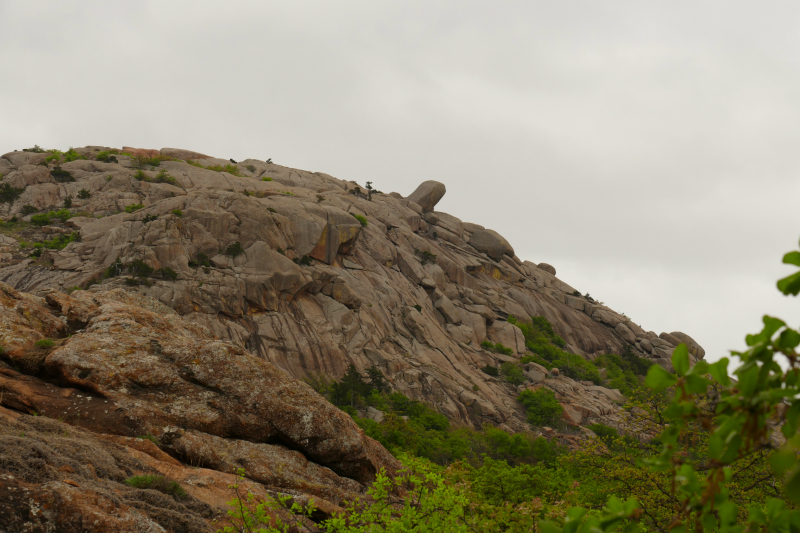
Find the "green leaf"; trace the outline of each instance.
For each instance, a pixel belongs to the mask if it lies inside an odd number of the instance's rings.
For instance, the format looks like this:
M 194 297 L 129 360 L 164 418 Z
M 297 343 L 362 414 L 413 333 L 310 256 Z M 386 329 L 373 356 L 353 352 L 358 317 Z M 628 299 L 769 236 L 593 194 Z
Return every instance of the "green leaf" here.
M 799 426 L 800 428 L 800 400 L 795 400 L 787 411 L 783 427 L 781 428 L 782 432 L 786 438 L 792 438 L 797 432 Z
M 798 462 L 794 451 L 785 448 L 778 451 L 771 456 L 769 460 L 773 471 L 777 477 L 784 477 L 782 476 Z
M 562 533 L 562 529 L 556 526 L 556 524 L 550 521 L 540 521 L 538 524 L 540 533 Z
M 780 335 L 777 342 L 777 346 L 784 349 L 791 350 L 800 345 L 800 333 L 794 330 L 790 329 L 785 329 Z
M 762 333 L 766 336 L 766 340 L 771 338 L 780 328 L 786 326 L 785 322 L 779 319 L 766 315 L 762 318 L 765 327 Z
M 706 392 L 707 388 L 710 384 L 710 381 L 702 377 L 695 375 L 690 374 L 686 376 L 686 388 L 689 393 L 696 394 L 702 394 Z
M 658 364 L 654 364 L 649 369 L 644 385 L 658 392 L 664 390 L 669 387 L 674 385 L 677 381 L 676 376 L 668 372 Z
M 791 295 L 796 296 L 800 291 L 800 272 L 787 276 L 788 277 L 779 280 L 777 283 L 777 288 L 783 293 L 787 295 Z
M 786 497 L 795 504 L 800 503 L 800 469 L 793 469 L 787 476 L 784 486 Z
M 796 251 L 792 251 L 785 254 L 782 261 L 785 264 L 791 264 L 796 266 L 800 266 L 800 252 Z
M 730 379 L 727 372 L 727 369 L 729 362 L 728 358 L 723 358 L 713 364 L 709 365 L 708 371 L 714 378 L 717 382 L 726 387 L 730 385 Z
M 673 352 L 671 360 L 678 376 L 684 376 L 689 369 L 689 359 L 688 350 L 685 344 L 682 343 L 677 346 Z

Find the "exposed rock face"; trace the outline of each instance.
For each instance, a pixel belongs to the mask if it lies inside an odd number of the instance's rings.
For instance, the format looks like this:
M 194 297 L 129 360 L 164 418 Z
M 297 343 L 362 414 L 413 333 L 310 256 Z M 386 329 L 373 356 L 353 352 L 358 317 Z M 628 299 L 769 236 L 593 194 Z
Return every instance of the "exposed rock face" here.
M 95 476 L 119 482 L 135 473 L 156 471 L 175 479 L 190 479 L 188 469 L 164 451 L 186 463 L 215 470 L 207 475 L 231 482 L 238 468 L 245 467 L 248 477 L 264 487 L 315 499 L 331 510 L 361 494 L 380 468 L 393 473 L 400 465 L 384 448 L 362 433 L 350 417 L 331 405 L 304 383 L 288 377 L 270 363 L 231 344 L 217 340 L 202 326 L 188 322 L 160 302 L 119 289 L 95 292 L 49 293 L 46 300 L 18 292 L 0 283 L 0 341 L 4 347 L 3 359 L 19 370 L 0 362 L 0 418 L 7 417 L 0 425 L 0 485 L 27 498 L 19 504 L 0 503 L 0 515 L 23 517 L 31 501 L 56 509 L 57 524 L 42 523 L 42 530 L 161 531 L 156 524 L 171 530 L 170 521 L 159 512 L 120 499 Z M 197 531 L 211 531 L 204 520 L 221 513 L 225 498 L 210 499 L 199 492 L 192 508 L 169 504 Z M 66 423 L 86 430 L 73 432 L 71 453 L 59 456 L 68 439 L 46 433 L 67 434 Z M 65 337 L 50 349 L 33 346 L 37 339 Z M 41 415 L 46 422 L 33 422 L 3 409 Z M 87 525 L 84 520 L 96 513 L 103 527 Z M 30 456 L 10 449 L 34 445 Z M 101 445 L 96 435 L 119 446 Z M 160 445 L 136 437 L 147 434 Z M 57 451 L 37 452 L 37 446 Z M 151 457 L 142 463 L 143 453 Z
M 639 354 L 667 367 L 679 334 L 667 339 L 647 332 L 626 317 L 585 297 L 556 277 L 553 267 L 519 259 L 508 241 L 494 231 L 433 209 L 446 190 L 440 182 L 424 182 L 407 199 L 395 193 L 364 195 L 354 182 L 250 159 L 228 167 L 238 175 L 202 168 L 231 162 L 180 149 L 138 150 L 135 154 L 182 156 L 193 162 L 165 161 L 157 168 L 144 168 L 136 179 L 132 160 L 119 154 L 115 164 L 90 159 L 102 146 L 76 150 L 90 158 L 60 165 L 75 181 L 58 182 L 33 154 L 14 152 L 0 158 L 6 170 L 4 180 L 25 189 L 15 202 L 0 205 L 0 217 L 22 216 L 22 206 L 58 207 L 71 195 L 74 210 L 86 215 L 24 234 L 25 241 L 40 241 L 74 231 L 81 237 L 61 250 L 45 250 L 39 259 L 24 257 L 12 233 L 0 243 L 0 278 L 14 288 L 51 299 L 70 324 L 88 324 L 92 312 L 84 296 L 77 293 L 63 306 L 54 293 L 97 280 L 88 293 L 121 294 L 118 288 L 152 298 L 226 343 L 224 350 L 212 340 L 204 341 L 200 354 L 222 350 L 236 362 L 246 350 L 296 379 L 319 374 L 339 379 L 351 362 L 362 372 L 374 365 L 383 371 L 394 390 L 427 402 L 455 422 L 479 426 L 488 422 L 521 431 L 528 427 L 512 387 L 479 371 L 486 364 L 499 365 L 509 357 L 484 350 L 479 343 L 489 340 L 512 349 L 514 358 L 527 352 L 524 342 L 506 318 L 547 317 L 570 351 L 590 359 L 605 353 L 621 353 L 628 344 Z M 308 450 L 336 471 L 360 479 L 371 471 L 370 452 L 365 448 L 347 465 L 321 449 Z M 127 286 L 128 268 L 138 260 L 155 269 L 171 269 L 177 276 L 150 278 L 149 285 Z M 176 364 L 159 363 L 157 385 L 178 383 L 175 372 L 189 365 L 176 353 Z M 224 437 L 235 434 L 235 426 L 211 419 L 190 429 Z M 177 411 L 149 403 L 153 418 L 167 425 L 184 424 Z M 66 377 L 82 352 L 66 351 L 49 361 L 49 369 L 63 368 Z M 247 404 L 248 398 L 214 383 L 230 407 Z M 282 439 L 288 430 L 270 424 L 259 428 L 265 439 Z M 108 367 L 122 379 L 128 372 L 105 360 L 92 373 Z M 104 272 L 117 263 L 121 276 L 104 278 Z M 702 357 L 702 347 L 691 341 L 692 357 Z M 115 317 L 112 303 L 95 304 Z M 175 183 L 157 182 L 165 170 Z M 141 204 L 143 208 L 126 214 L 125 206 Z M 118 386 L 97 384 L 105 392 Z M 80 349 L 77 337 L 71 350 Z M 274 377 L 264 373 L 265 384 Z M 365 227 L 353 215 L 365 219 Z
M 446 191 L 445 185 L 436 181 L 426 181 L 419 185 L 415 191 L 407 198 L 410 202 L 414 202 L 422 208 L 423 212 L 430 212 L 441 199 L 444 195 Z

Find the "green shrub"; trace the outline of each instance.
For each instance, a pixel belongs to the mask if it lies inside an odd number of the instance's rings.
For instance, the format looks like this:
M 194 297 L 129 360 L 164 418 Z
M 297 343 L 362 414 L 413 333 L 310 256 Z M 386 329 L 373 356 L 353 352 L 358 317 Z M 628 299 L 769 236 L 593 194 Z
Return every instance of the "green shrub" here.
M 310 266 L 312 263 L 311 259 L 308 255 L 304 255 L 300 258 L 296 258 L 292 260 L 299 265 Z
M 39 214 L 31 216 L 31 222 L 35 225 L 40 226 L 44 226 L 50 224 L 51 220 L 49 214 Z
M 243 247 L 238 240 L 227 247 L 224 254 L 234 257 L 244 253 Z
M 26 204 L 22 207 L 21 211 L 21 215 L 23 216 L 27 216 L 29 214 L 35 213 L 39 211 L 39 209 L 31 205 Z
M 134 175 L 133 177 L 138 181 L 144 181 L 148 182 L 151 181 L 149 177 L 145 174 L 143 170 L 137 170 Z
M 121 275 L 125 268 L 122 264 L 119 258 L 118 258 L 105 270 L 104 275 L 105 278 L 112 278 Z
M 81 240 L 80 234 L 77 232 L 73 232 L 70 234 L 61 234 L 54 238 L 33 244 L 34 248 L 40 252 L 36 255 L 37 257 L 41 254 L 41 249 L 56 249 L 60 250 L 65 248 L 70 242 L 77 242 Z
M 239 177 L 244 177 L 239 170 L 235 165 L 229 163 L 223 166 L 221 165 L 215 165 L 205 166 L 196 161 L 185 161 L 192 165 L 197 167 L 219 172 L 226 172 Z
M 0 202 L 5 203 L 13 203 L 22 193 L 25 190 L 21 188 L 16 188 L 11 186 L 7 183 L 2 183 L 4 184 L 0 184 Z
M 68 151 L 63 154 L 64 162 L 69 162 L 86 159 L 86 157 L 77 153 L 75 149 L 71 147 Z M 69 181 L 74 181 L 73 179 Z
M 48 213 L 49 217 L 59 219 L 61 222 L 65 222 L 74 216 L 68 209 L 61 209 L 54 212 L 52 211 Z
M 132 163 L 135 167 L 139 168 L 143 168 L 146 166 L 159 166 L 162 162 L 167 161 L 175 161 L 176 159 L 172 157 L 162 155 L 150 156 L 138 155 L 140 156 L 131 156 Z
M 494 366 L 488 364 L 482 368 L 481 367 L 481 371 L 488 375 L 495 377 L 498 377 L 500 374 L 499 370 Z
M 72 198 L 71 196 L 67 196 L 64 200 L 63 208 L 71 208 L 72 206 Z
M 162 169 L 157 175 L 153 182 L 158 183 L 166 183 L 174 185 L 177 183 L 177 180 L 168 173 L 166 169 Z
M 271 207 L 268 207 L 267 210 L 272 213 L 276 213 L 278 211 Z
M 23 152 L 40 153 L 45 153 L 45 150 L 43 149 L 37 144 L 38 145 L 34 145 L 34 147 L 30 148 L 26 148 L 22 150 Z
M 81 189 L 78 194 L 78 198 L 82 199 L 86 199 L 91 198 L 91 194 L 88 190 L 84 189 Z
M 50 171 L 50 173 L 56 181 L 61 183 L 68 182 L 74 182 L 75 180 L 71 173 L 58 167 L 56 167 Z
M 262 181 L 273 181 L 273 178 L 269 177 L 262 177 Z
M 95 156 L 98 161 L 109 163 L 118 163 L 118 159 L 113 154 L 117 151 L 101 151 Z
M 51 339 L 47 338 L 46 339 L 42 339 L 37 341 L 34 343 L 35 347 L 39 348 L 48 349 L 53 347 L 54 343 Z
M 251 164 L 246 166 L 246 168 L 252 173 L 256 171 L 256 167 L 254 165 Z
M 153 273 L 154 269 L 141 260 L 135 260 L 128 265 L 128 271 L 135 276 L 142 278 L 150 277 Z
M 526 409 L 528 422 L 535 426 L 542 426 L 555 423 L 559 420 L 563 413 L 563 409 L 552 390 L 545 388 L 541 388 L 535 391 L 525 390 L 518 395 L 517 399 Z
M 188 266 L 195 268 L 203 266 L 204 267 L 210 267 L 210 259 L 206 254 L 202 253 L 198 253 L 195 259 L 189 261 Z
M 172 269 L 168 267 L 163 267 L 155 272 L 155 276 L 165 280 L 176 281 L 179 275 Z
M 366 227 L 368 225 L 368 221 L 367 220 L 364 216 L 356 214 L 353 214 L 354 218 L 359 222 L 362 227 Z
M 503 362 L 500 371 L 505 378 L 507 382 L 516 385 L 522 384 L 525 380 L 525 377 L 522 371 L 517 364 L 510 362 Z
M 144 206 L 143 204 L 133 204 L 126 206 L 125 209 L 124 209 L 126 213 L 132 213 L 145 207 Z
M 128 478 L 123 482 L 127 485 L 139 489 L 150 489 L 158 491 L 171 496 L 178 500 L 187 498 L 188 495 L 178 482 L 156 475 L 139 475 Z
M 57 165 L 60 164 L 63 152 L 53 149 L 47 151 L 48 155 L 45 160 L 46 164 L 48 164 L 55 161 Z
M 158 215 L 151 215 L 149 214 L 144 217 L 143 216 L 142 222 L 145 224 L 150 223 L 148 222 L 154 221 L 158 219 Z
M 155 444 L 158 445 L 159 443 L 155 436 L 154 436 L 150 434 L 145 434 L 147 435 L 140 435 L 136 438 L 149 440 Z
M 172 214 L 178 217 L 183 217 L 183 213 L 181 209 L 175 209 L 171 211 Z
M 428 263 L 434 264 L 436 261 L 437 255 L 431 253 L 427 251 L 419 250 L 415 250 L 416 254 L 420 256 L 421 260 L 421 264 L 424 265 Z
M 513 349 L 505 347 L 502 343 L 493 344 L 489 341 L 484 341 L 481 343 L 481 347 L 489 351 L 506 355 L 513 355 Z

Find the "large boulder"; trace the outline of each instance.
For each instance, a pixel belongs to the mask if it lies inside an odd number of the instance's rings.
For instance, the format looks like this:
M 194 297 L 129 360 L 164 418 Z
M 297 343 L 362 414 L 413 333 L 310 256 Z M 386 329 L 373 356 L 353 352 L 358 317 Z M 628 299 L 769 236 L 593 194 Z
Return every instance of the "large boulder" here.
M 675 331 L 668 334 L 673 338 L 681 342 L 686 344 L 688 349 L 690 353 L 699 359 L 703 358 L 705 354 L 705 350 L 691 337 L 684 333 Z
M 422 183 L 417 188 L 412 194 L 407 197 L 408 200 L 417 204 L 422 208 L 423 212 L 431 212 L 444 195 L 446 191 L 446 187 L 443 183 L 436 181 L 430 180 Z
M 554 276 L 556 275 L 556 270 L 552 265 L 545 263 L 538 263 L 537 268 L 549 273 Z
M 485 253 L 490 257 L 496 261 L 500 261 L 505 254 L 513 257 L 514 253 L 513 249 L 507 240 L 493 230 L 487 229 L 474 231 L 469 240 L 469 245 L 481 252 Z

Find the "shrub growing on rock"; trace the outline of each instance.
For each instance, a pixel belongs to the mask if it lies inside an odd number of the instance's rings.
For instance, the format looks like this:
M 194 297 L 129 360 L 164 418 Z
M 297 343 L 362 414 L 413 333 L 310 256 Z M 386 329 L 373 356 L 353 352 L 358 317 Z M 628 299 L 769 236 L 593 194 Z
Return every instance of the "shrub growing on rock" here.
M 511 362 L 502 363 L 500 371 L 508 383 L 516 385 L 522 384 L 525 380 L 525 376 L 519 366 Z
M 22 193 L 24 189 L 20 188 L 16 188 L 11 186 L 7 183 L 2 183 L 0 186 L 0 203 L 13 203 Z
M 124 209 L 126 213 L 132 213 L 140 209 L 144 208 L 144 204 L 133 204 L 126 206 L 125 209 Z
M 78 198 L 82 199 L 86 199 L 91 198 L 91 194 L 88 190 L 84 189 L 81 189 L 78 193 Z
M 230 256 L 235 257 L 243 253 L 244 253 L 244 249 L 239 241 L 235 241 L 235 242 L 228 246 L 225 251 L 225 254 Z
M 21 212 L 21 216 L 26 216 L 30 214 L 35 213 L 39 211 L 39 209 L 34 206 L 27 204 L 22 207 Z
M 202 253 L 198 253 L 195 259 L 189 261 L 188 264 L 189 266 L 194 268 L 202 266 L 205 267 L 210 267 L 210 259 L 206 254 Z
M 180 218 L 181 217 L 183 217 L 183 213 L 181 209 L 175 209 L 171 211 L 172 214 Z
M 71 173 L 58 167 L 56 167 L 50 171 L 50 173 L 56 181 L 61 183 L 68 182 L 74 182 L 75 180 Z
M 535 391 L 527 390 L 523 391 L 518 395 L 517 399 L 526 409 L 528 422 L 535 426 L 542 426 L 555 424 L 559 420 L 563 413 L 563 409 L 552 390 L 545 388 L 541 388 Z
M 152 489 L 174 497 L 176 499 L 186 499 L 188 495 L 178 482 L 156 475 L 139 475 L 128 478 L 124 482 L 125 484 L 138 489 Z
M 366 227 L 368 225 L 368 221 L 367 220 L 364 216 L 356 214 L 353 214 L 354 218 L 359 222 L 362 227 Z
M 172 269 L 168 267 L 163 267 L 155 272 L 155 276 L 165 280 L 173 281 L 177 280 L 178 276 L 177 272 Z
M 148 277 L 152 275 L 154 271 L 154 269 L 141 260 L 135 260 L 128 265 L 128 271 L 135 276 L 142 278 Z
M 481 371 L 488 375 L 495 377 L 498 377 L 500 373 L 498 369 L 494 366 L 488 364 L 481 368 Z
M 38 214 L 31 217 L 31 223 L 38 226 L 44 226 L 50 224 L 51 220 L 49 214 Z
M 45 349 L 53 348 L 54 344 L 53 340 L 46 338 L 47 339 L 42 339 L 37 341 L 34 343 L 35 347 Z

